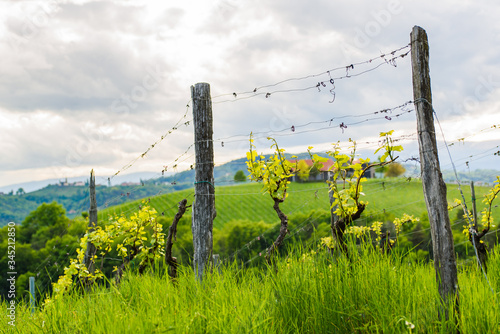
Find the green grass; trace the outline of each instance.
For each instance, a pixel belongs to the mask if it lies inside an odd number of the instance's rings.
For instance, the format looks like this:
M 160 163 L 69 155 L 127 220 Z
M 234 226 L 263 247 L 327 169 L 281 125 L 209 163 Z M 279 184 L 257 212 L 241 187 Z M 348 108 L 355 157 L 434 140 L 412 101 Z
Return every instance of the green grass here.
M 99 288 L 85 294 L 72 293 L 54 301 L 51 307 L 39 308 L 32 317 L 26 305 L 18 305 L 16 317 L 16 333 L 25 333 L 353 333 L 357 332 L 376 333 L 448 333 L 453 331 L 453 324 L 440 321 L 438 314 L 440 307 L 433 266 L 425 263 L 410 263 L 398 256 L 384 256 L 367 248 L 361 247 L 359 254 L 352 249 L 353 257 L 351 263 L 343 258 L 333 259 L 325 250 L 296 250 L 278 262 L 277 271 L 264 269 L 240 270 L 235 265 L 223 266 L 221 274 L 208 275 L 202 283 L 196 282 L 192 270 L 184 267 L 176 285 L 168 277 L 158 274 L 147 274 L 140 276 L 129 273 L 119 287 Z M 458 323 L 461 333 L 500 333 L 500 305 L 475 266 L 461 268 L 459 275 L 460 297 L 461 308 Z M 489 279 L 496 292 L 500 285 L 500 255 L 495 251 L 490 258 Z
M 368 202 L 367 214 L 388 212 L 398 217 L 405 213 L 411 214 L 419 217 L 426 211 L 421 182 L 415 179 L 408 181 L 402 177 L 395 179 L 370 179 L 365 182 L 363 188 L 363 200 Z M 264 221 L 270 223 L 278 223 L 279 221 L 272 207 L 273 202 L 269 195 L 261 194 L 261 185 L 254 183 L 246 183 L 241 185 L 216 187 L 216 206 L 217 216 L 214 221 L 214 227 L 220 228 L 229 221 L 237 219 L 247 219 L 253 221 Z M 329 210 L 329 204 L 328 189 L 326 183 L 291 183 L 288 198 L 280 205 L 285 214 L 306 213 L 316 209 Z M 185 197 L 190 205 L 194 200 L 194 193 L 192 189 L 156 196 L 151 198 L 151 204 L 159 213 L 164 212 L 166 216 L 174 216 L 177 210 L 177 203 Z M 142 201 L 135 201 L 102 210 L 99 214 L 99 221 L 107 220 L 108 216 L 122 213 L 129 214 L 137 210 Z M 460 194 L 456 185 L 448 185 L 448 199 L 451 204 L 454 198 L 461 198 Z M 481 197 L 490 189 L 486 187 L 476 187 L 476 196 L 478 200 L 478 210 L 482 209 Z M 463 190 L 469 205 L 470 203 L 470 188 L 464 185 Z M 500 208 L 496 208 L 494 212 L 498 218 Z

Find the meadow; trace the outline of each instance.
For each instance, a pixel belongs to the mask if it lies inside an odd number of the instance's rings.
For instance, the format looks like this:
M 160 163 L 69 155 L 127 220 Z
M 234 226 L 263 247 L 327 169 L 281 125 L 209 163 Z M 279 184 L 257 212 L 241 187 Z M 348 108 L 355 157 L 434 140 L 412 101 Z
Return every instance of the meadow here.
M 232 257 L 223 258 L 219 269 L 206 276 L 202 283 L 196 281 L 191 267 L 182 264 L 178 278 L 174 283 L 165 272 L 165 264 L 160 264 L 142 276 L 130 268 L 118 286 L 112 280 L 86 291 L 78 289 L 53 300 L 44 307 L 40 299 L 34 315 L 25 301 L 19 299 L 16 310 L 16 327 L 8 326 L 6 320 L 0 326 L 3 332 L 26 333 L 306 333 L 351 333 L 356 332 L 379 333 L 450 333 L 458 328 L 464 333 L 500 333 L 500 310 L 496 293 L 500 285 L 500 253 L 498 248 L 492 248 L 488 268 L 490 287 L 472 258 L 459 262 L 460 309 L 455 320 L 445 321 L 438 315 L 444 311 L 439 301 L 433 264 L 407 252 L 404 247 L 395 247 L 391 255 L 382 255 L 373 243 L 350 242 L 350 260 L 339 254 L 332 256 L 321 244 L 321 238 L 329 234 L 328 229 L 310 231 L 306 243 L 297 243 L 300 239 L 288 237 L 275 269 L 267 267 L 263 261 L 257 261 L 251 267 Z M 224 226 L 231 226 L 240 221 L 265 222 L 265 226 L 279 223 L 270 198 L 262 194 L 260 184 L 244 183 L 236 185 L 216 187 L 216 201 L 217 217 L 214 222 L 214 242 L 218 233 L 226 233 Z M 361 224 L 371 215 L 389 214 L 394 217 L 406 213 L 421 217 L 426 215 L 420 180 L 398 179 L 369 179 L 364 185 L 364 200 L 369 203 Z M 329 202 L 327 186 L 323 183 L 292 183 L 282 209 L 300 227 L 301 219 L 312 220 L 314 215 L 328 216 Z M 190 189 L 149 198 L 151 206 L 167 218 L 173 217 L 179 201 L 186 197 L 190 205 L 195 197 Z M 142 202 L 134 201 L 99 211 L 99 222 L 104 224 L 110 215 L 127 214 L 137 211 Z M 456 185 L 448 185 L 448 201 L 461 197 Z M 475 187 L 478 200 L 489 190 L 485 187 Z M 458 241 L 465 244 L 469 243 L 460 232 L 461 227 L 456 224 Z M 185 221 L 184 232 L 178 238 L 185 238 L 191 223 Z M 468 186 L 463 186 L 466 197 L 470 198 Z M 300 229 L 293 229 L 291 234 L 300 233 Z M 231 248 L 226 254 L 239 250 Z M 250 255 L 258 257 L 255 249 Z M 493 212 L 498 218 L 498 207 Z M 2 307 L 8 308 L 4 299 Z
M 383 255 L 371 246 L 351 246 L 353 256 L 350 261 L 342 257 L 333 257 L 318 244 L 306 249 L 298 247 L 288 250 L 288 255 L 279 259 L 276 269 L 242 270 L 234 263 L 226 264 L 205 277 L 203 282 L 196 281 L 191 268 L 183 267 L 179 279 L 174 283 L 161 269 L 141 275 L 128 273 L 119 286 L 98 287 L 86 292 L 73 292 L 53 301 L 50 305 L 40 308 L 32 315 L 27 304 L 18 305 L 14 333 L 399 333 L 450 333 L 459 328 L 462 333 L 500 333 L 500 309 L 496 294 L 492 293 L 481 273 L 474 264 L 459 267 L 460 309 L 456 320 L 444 321 L 438 315 L 443 309 L 440 303 L 432 264 L 409 261 L 399 254 Z M 496 250 L 490 258 L 489 280 L 496 292 L 500 284 L 500 254 Z

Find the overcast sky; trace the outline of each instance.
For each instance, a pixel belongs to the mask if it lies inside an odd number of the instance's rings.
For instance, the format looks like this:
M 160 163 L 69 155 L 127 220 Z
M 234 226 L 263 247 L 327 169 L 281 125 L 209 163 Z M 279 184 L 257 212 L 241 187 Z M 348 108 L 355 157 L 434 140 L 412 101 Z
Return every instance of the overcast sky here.
M 364 154 L 375 150 L 378 132 L 394 129 L 396 137 L 405 136 L 403 159 L 418 157 L 415 116 L 412 105 L 383 114 L 374 112 L 399 106 L 412 99 L 410 56 L 391 61 L 391 51 L 407 46 L 413 25 L 424 27 L 429 35 L 431 75 L 434 105 L 458 169 L 497 168 L 500 157 L 493 153 L 499 150 L 500 129 L 490 128 L 500 124 L 500 7 L 499 1 L 265 1 L 227 0 L 205 1 L 89 1 L 83 0 L 3 1 L 0 6 L 0 186 L 28 181 L 88 175 L 93 167 L 99 177 L 107 178 L 138 157 L 180 121 L 175 130 L 123 173 L 150 171 L 159 173 L 166 165 L 169 172 L 188 168 L 194 161 L 193 148 L 176 161 L 193 142 L 192 114 L 189 87 L 198 82 L 210 82 L 213 101 L 215 152 L 215 162 L 219 164 L 245 155 L 250 131 L 259 132 L 256 143 L 259 151 L 269 148 L 265 136 L 272 135 L 287 152 L 302 152 L 312 145 L 318 151 L 327 150 L 331 142 L 357 140 Z M 317 77 L 286 82 L 277 86 L 254 89 L 289 79 L 322 73 Z M 441 144 L 441 164 L 444 169 L 452 168 Z M 409 52 L 407 48 L 396 52 L 394 57 Z M 348 65 L 369 60 L 373 60 L 347 69 Z

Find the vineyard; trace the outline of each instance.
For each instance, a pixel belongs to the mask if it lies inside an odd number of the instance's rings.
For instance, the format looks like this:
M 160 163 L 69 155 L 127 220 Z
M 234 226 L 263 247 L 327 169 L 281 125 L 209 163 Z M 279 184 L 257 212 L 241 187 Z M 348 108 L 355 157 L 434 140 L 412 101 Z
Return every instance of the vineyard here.
M 38 287 L 37 299 L 25 290 L 24 297 L 31 297 L 31 309 L 26 298 L 18 306 L 17 321 L 25 332 L 39 333 L 50 332 L 130 332 L 159 333 L 167 332 L 254 333 L 395 332 L 499 332 L 500 310 L 496 299 L 500 281 L 500 257 L 496 224 L 500 211 L 494 201 L 500 192 L 500 185 L 476 186 L 461 183 L 450 151 L 451 145 L 465 140 L 461 138 L 447 140 L 433 106 L 428 73 L 428 46 L 425 31 L 416 26 L 412 33 L 412 43 L 371 59 L 313 74 L 251 89 L 211 97 L 209 84 L 197 84 L 191 88 L 191 98 L 178 122 L 141 154 L 115 172 L 107 181 L 138 164 L 163 141 L 175 136 L 178 131 L 193 125 L 196 138 L 175 159 L 161 168 L 161 175 L 184 166 L 195 171 L 192 188 L 113 205 L 124 197 L 134 198 L 133 191 L 108 200 L 97 208 L 95 178 L 91 171 L 89 214 L 58 234 L 62 239 L 72 227 L 79 238 L 54 258 L 49 254 L 34 270 L 37 276 L 44 270 L 49 274 Z M 218 117 L 212 114 L 212 106 L 248 103 L 259 98 L 271 101 L 275 96 L 317 92 L 334 104 L 344 82 L 357 79 L 385 67 L 395 68 L 411 56 L 414 74 L 414 100 L 392 102 L 391 106 L 367 112 L 338 115 L 326 119 L 302 120 L 275 130 L 226 135 L 213 139 Z M 230 146 L 246 156 L 247 181 L 215 181 L 214 166 L 228 162 L 218 160 Z M 307 151 L 313 165 L 305 175 L 322 168 L 327 156 L 332 159 L 331 176 L 326 182 L 291 182 L 293 176 L 299 176 L 299 165 L 284 155 L 293 149 Z M 369 170 L 387 168 L 400 162 L 415 167 L 400 178 L 365 178 Z M 455 172 L 454 184 L 444 185 L 437 150 L 448 152 L 449 164 Z M 343 134 L 367 123 L 377 129 L 370 140 L 359 142 Z M 397 120 L 417 113 L 417 133 L 398 132 Z M 334 131 L 342 140 L 325 147 L 316 137 L 320 131 Z M 405 145 L 414 146 L 418 143 L 419 149 L 402 158 Z M 187 119 L 192 106 L 194 119 Z M 308 140 L 320 147 L 307 146 Z M 377 158 L 367 158 L 369 151 Z
M 417 179 L 395 178 L 397 179 L 376 179 L 368 180 L 365 184 L 366 200 L 370 205 L 370 211 L 374 214 L 389 212 L 396 216 L 400 216 L 404 213 L 419 216 L 426 214 L 425 202 L 422 195 L 422 183 Z M 260 185 L 253 183 L 249 183 L 241 185 L 217 187 L 216 204 L 219 212 L 214 220 L 214 228 L 221 228 L 231 220 L 248 219 L 256 222 L 261 220 L 270 223 L 278 223 L 278 219 L 270 204 L 270 199 L 262 194 Z M 329 211 L 329 204 L 328 189 L 326 183 L 316 182 L 312 183 L 292 183 L 289 192 L 289 196 L 283 206 L 284 210 L 287 214 L 300 213 L 307 213 L 313 210 Z M 189 198 L 194 195 L 193 190 L 185 190 L 150 198 L 150 203 L 153 208 L 169 217 L 174 215 L 177 209 L 177 203 L 184 198 Z M 141 200 L 107 208 L 99 212 L 99 221 L 103 222 L 107 221 L 109 217 L 123 214 L 128 215 L 138 210 Z M 461 197 L 457 187 L 449 186 L 448 195 L 448 202 L 453 203 L 454 199 Z M 476 187 L 476 196 L 481 197 L 487 193 L 489 186 Z M 496 217 L 500 213 L 500 207 L 493 210 Z
M 309 249 L 290 249 L 287 257 L 279 261 L 277 275 L 267 271 L 241 271 L 236 264 L 223 267 L 221 272 L 208 275 L 202 286 L 195 281 L 192 269 L 184 267 L 175 285 L 168 277 L 155 273 L 145 275 L 129 274 L 119 286 L 111 288 L 98 287 L 84 294 L 72 293 L 56 301 L 53 307 L 31 314 L 28 304 L 18 309 L 18 325 L 24 332 L 35 333 L 59 332 L 68 333 L 163 333 L 168 332 L 191 333 L 318 333 L 333 332 L 448 333 L 453 331 L 455 324 L 441 320 L 436 312 L 439 296 L 435 287 L 435 275 L 431 264 L 406 262 L 398 256 L 384 257 L 369 249 L 364 250 L 351 262 L 340 259 L 336 261 L 325 255 L 324 249 L 313 248 Z M 461 301 L 466 307 L 460 312 L 458 323 L 463 333 L 497 333 L 500 320 L 498 304 L 474 265 L 461 268 L 459 278 Z M 490 283 L 497 289 L 500 285 L 500 256 L 496 250 L 491 256 L 489 274 Z

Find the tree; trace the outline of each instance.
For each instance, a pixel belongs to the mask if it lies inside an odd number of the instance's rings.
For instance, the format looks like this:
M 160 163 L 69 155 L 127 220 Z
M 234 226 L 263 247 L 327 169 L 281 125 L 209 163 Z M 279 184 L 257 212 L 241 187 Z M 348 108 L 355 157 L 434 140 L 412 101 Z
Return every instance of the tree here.
M 296 171 L 296 175 L 299 177 L 300 181 L 306 181 L 309 179 L 310 169 L 305 160 L 300 160 L 297 164 Z
M 239 182 L 244 182 L 246 181 L 246 177 L 243 171 L 244 170 L 239 170 L 235 173 L 234 177 L 234 181 Z
M 24 195 L 25 193 L 24 189 L 23 188 L 19 188 L 16 192 L 16 195 Z
M 389 177 L 396 177 L 400 176 L 404 174 L 406 170 L 401 164 L 397 163 L 393 163 L 389 165 L 386 170 L 384 176 Z
M 50 204 L 44 203 L 38 207 L 35 211 L 31 212 L 21 224 L 21 229 L 19 238 L 21 242 L 27 243 L 31 243 L 34 249 L 40 249 L 44 247 L 47 240 L 49 240 L 55 236 L 61 234 L 68 226 L 70 221 L 65 214 L 65 210 L 59 203 L 54 202 Z

